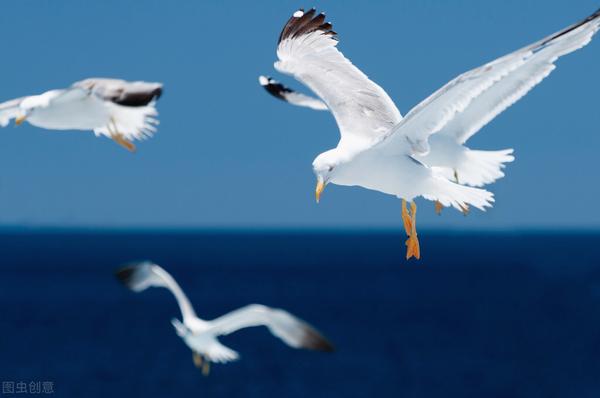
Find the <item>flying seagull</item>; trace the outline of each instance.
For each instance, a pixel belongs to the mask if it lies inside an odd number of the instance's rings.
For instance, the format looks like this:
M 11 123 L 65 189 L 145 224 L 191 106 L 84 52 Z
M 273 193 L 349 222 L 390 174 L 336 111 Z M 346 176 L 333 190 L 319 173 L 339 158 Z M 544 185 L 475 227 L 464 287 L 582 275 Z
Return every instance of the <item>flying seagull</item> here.
M 600 10 L 582 21 L 529 46 L 458 76 L 408 112 L 404 119 L 384 90 L 353 65 L 337 48 L 338 37 L 323 14 L 316 14 L 315 8 L 305 12 L 301 9 L 293 14 L 280 34 L 277 50 L 278 60 L 274 66 L 279 71 L 293 76 L 319 96 L 333 114 L 339 127 L 341 138 L 336 147 L 317 156 L 312 165 L 317 178 L 316 196 L 317 202 L 327 183 L 350 186 L 359 186 L 397 196 L 402 199 L 402 216 L 407 236 L 407 258 L 420 256 L 415 222 L 416 206 L 413 199 L 420 196 L 463 211 L 470 205 L 482 209 L 493 202 L 493 196 L 487 191 L 452 183 L 443 168 L 456 168 L 456 161 L 446 162 L 445 156 L 454 150 L 462 157 L 461 152 L 472 153 L 462 144 L 496 116 L 523 96 L 555 68 L 554 62 L 561 56 L 581 48 L 589 42 L 600 26 Z M 511 153 L 505 152 L 493 160 L 485 153 L 488 162 L 499 167 Z M 435 143 L 428 139 L 436 134 L 455 138 Z M 470 181 L 474 185 L 485 183 L 486 178 Z M 465 182 L 461 175 L 469 172 L 458 170 L 459 182 Z M 411 212 L 407 210 L 406 201 L 411 201 Z M 464 163 L 469 167 L 473 160 Z
M 13 118 L 18 126 L 26 121 L 35 126 L 53 130 L 92 130 L 97 136 L 102 135 L 107 136 L 130 151 L 135 151 L 135 146 L 132 141 L 143 139 L 152 135 L 155 131 L 158 123 L 155 103 L 162 93 L 162 84 L 138 81 L 128 82 L 123 80 L 102 78 L 91 78 L 74 83 L 70 88 L 51 90 L 39 95 L 28 96 L 8 101 L 0 104 L 0 126 L 6 127 Z
M 468 140 L 455 132 L 444 130 L 430 137 L 430 153 L 421 159 L 427 166 L 443 168 L 447 178 L 459 183 L 477 187 L 481 187 L 494 182 L 505 175 L 501 169 L 505 169 L 505 163 L 514 161 L 513 149 L 508 149 L 492 151 L 482 150 L 472 150 L 463 144 Z M 259 76 L 259 83 L 266 91 L 274 97 L 293 105 L 310 108 L 316 110 L 329 110 L 326 104 L 318 98 L 300 93 L 286 86 L 267 76 Z
M 333 351 L 333 346 L 318 332 L 308 324 L 285 311 L 257 304 L 251 304 L 233 311 L 211 321 L 200 319 L 196 314 L 188 298 L 173 277 L 160 266 L 149 262 L 143 262 L 122 268 L 116 272 L 117 278 L 130 289 L 136 292 L 140 292 L 150 287 L 164 287 L 171 291 L 177 300 L 183 319 L 183 323 L 175 318 L 171 321 L 177 333 L 192 351 L 194 364 L 207 376 L 211 362 L 224 363 L 239 359 L 238 353 L 220 343 L 217 337 L 230 334 L 244 328 L 258 326 L 266 326 L 272 334 L 281 339 L 288 345 L 294 348 L 301 348 L 320 351 Z
M 493 151 L 481 150 L 473 150 L 465 146 L 460 136 L 447 131 L 443 131 L 438 134 L 432 135 L 430 139 L 430 153 L 421 161 L 431 167 L 438 167 L 445 177 L 458 183 L 479 187 L 492 183 L 504 176 L 505 163 L 514 161 L 513 149 L 509 149 Z M 259 80 L 260 85 L 270 94 L 274 97 L 293 105 L 310 108 L 316 110 L 329 110 L 326 104 L 318 98 L 300 93 L 278 82 L 270 77 L 260 75 Z M 440 215 L 443 207 L 440 202 L 435 201 L 435 212 Z M 469 211 L 466 206 L 463 211 L 466 216 Z

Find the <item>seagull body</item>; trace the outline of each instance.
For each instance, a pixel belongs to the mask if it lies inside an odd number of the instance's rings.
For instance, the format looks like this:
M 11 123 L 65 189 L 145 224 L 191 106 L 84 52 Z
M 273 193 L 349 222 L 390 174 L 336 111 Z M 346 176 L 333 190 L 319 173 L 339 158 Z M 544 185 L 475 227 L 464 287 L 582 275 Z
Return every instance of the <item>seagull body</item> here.
M 204 320 L 199 318 L 189 300 L 179 285 L 168 272 L 158 265 L 148 262 L 144 262 L 120 269 L 116 274 L 118 279 L 126 286 L 136 292 L 140 292 L 150 287 L 164 287 L 171 291 L 175 297 L 181 311 L 183 323 L 176 318 L 171 321 L 178 335 L 192 351 L 195 365 L 202 368 L 204 374 L 208 373 L 210 362 L 225 363 L 239 359 L 238 353 L 219 342 L 218 336 L 227 335 L 243 328 L 258 326 L 266 326 L 276 336 L 292 347 L 323 351 L 333 351 L 333 346 L 312 327 L 284 310 L 271 308 L 263 305 L 253 304 L 240 308 L 211 321 Z
M 132 141 L 145 138 L 155 133 L 158 122 L 155 118 L 157 114 L 155 103 L 162 93 L 162 83 L 130 82 L 114 79 L 92 78 L 74 83 L 70 88 L 51 90 L 39 95 L 23 97 L 0 104 L 0 126 L 4 127 L 14 118 L 17 124 L 27 121 L 34 126 L 52 130 L 91 130 L 97 135 L 105 135 L 131 151 L 136 149 Z
M 557 59 L 586 45 L 600 27 L 600 10 L 580 22 L 529 46 L 458 76 L 412 109 L 403 117 L 385 91 L 357 68 L 337 49 L 337 35 L 323 14 L 316 14 L 315 8 L 305 12 L 301 9 L 294 13 L 281 32 L 277 49 L 278 60 L 274 66 L 280 72 L 291 75 L 316 93 L 335 117 L 341 136 L 337 147 L 318 155 L 312 165 L 317 178 L 316 196 L 318 200 L 326 184 L 358 186 L 394 195 L 403 200 L 402 215 L 407 236 L 407 258 L 421 256 L 415 227 L 416 206 L 412 200 L 418 196 L 465 211 L 469 205 L 483 210 L 493 202 L 493 195 L 487 191 L 450 182 L 452 174 L 462 182 L 480 186 L 502 176 L 502 163 L 512 160 L 511 151 L 473 151 L 463 146 L 468 139 L 550 74 Z M 464 171 L 461 166 L 476 170 L 473 174 Z M 412 202 L 410 213 L 406 206 L 406 201 Z

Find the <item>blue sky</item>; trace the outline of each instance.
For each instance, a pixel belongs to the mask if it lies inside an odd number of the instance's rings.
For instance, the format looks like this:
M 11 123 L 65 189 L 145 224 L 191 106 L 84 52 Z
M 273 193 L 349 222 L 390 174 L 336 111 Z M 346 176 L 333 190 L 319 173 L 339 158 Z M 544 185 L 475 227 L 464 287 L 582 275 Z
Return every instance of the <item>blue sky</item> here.
M 85 1 L 73 0 L 6 0 L 0 17 L 0 31 L 4 40 L 3 72 L 0 81 L 2 100 L 64 86 L 84 77 L 100 76 L 165 82 L 165 95 L 158 103 L 161 123 L 157 136 L 138 145 L 138 152 L 132 155 L 105 138 L 95 138 L 92 133 L 46 131 L 27 125 L 0 130 L 0 225 L 138 227 L 397 227 L 401 226 L 399 201 L 386 195 L 355 188 L 328 186 L 320 205 L 314 203 L 313 157 L 336 144 L 339 136 L 333 118 L 327 113 L 295 108 L 268 97 L 257 84 L 257 75 L 266 73 L 297 88 L 300 84 L 273 71 L 276 40 L 282 26 L 296 8 L 314 6 L 325 11 L 340 36 L 340 50 L 388 92 L 403 113 L 456 75 L 518 48 L 581 19 L 600 6 L 596 0 L 569 2 L 555 0 L 507 1 L 324 1 L 307 4 L 289 1 L 265 2 L 122 0 Z M 493 209 L 485 213 L 475 211 L 467 218 L 451 210 L 435 217 L 432 203 L 420 200 L 419 222 L 422 227 L 458 229 L 600 227 L 598 152 L 600 148 L 600 45 L 598 36 L 589 46 L 560 60 L 556 71 L 536 89 L 471 139 L 470 146 L 485 149 L 515 148 L 517 160 L 508 166 L 507 177 L 492 186 L 497 202 Z

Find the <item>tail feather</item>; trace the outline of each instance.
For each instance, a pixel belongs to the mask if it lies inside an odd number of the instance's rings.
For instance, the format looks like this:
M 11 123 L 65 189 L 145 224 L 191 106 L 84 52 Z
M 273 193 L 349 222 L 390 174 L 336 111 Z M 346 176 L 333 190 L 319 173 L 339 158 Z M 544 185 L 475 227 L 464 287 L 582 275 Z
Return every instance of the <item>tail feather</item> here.
M 491 207 L 494 200 L 493 193 L 483 189 L 470 187 L 457 184 L 452 182 L 440 175 L 435 175 L 430 186 L 429 193 L 423 196 L 427 199 L 434 201 L 439 201 L 443 206 L 447 207 L 451 206 L 462 212 L 470 206 L 477 208 L 485 212 L 485 207 Z
M 494 182 L 498 179 L 504 177 L 504 172 L 501 170 L 504 169 L 506 163 L 514 161 L 513 149 L 507 149 L 495 151 L 469 150 L 464 152 L 463 160 L 459 164 L 455 170 L 456 174 L 450 179 L 454 180 L 456 176 L 458 183 L 476 187 L 480 187 Z
M 176 331 L 176 332 L 179 337 L 183 337 L 189 333 L 191 333 L 190 332 L 189 328 L 185 326 L 182 322 L 175 318 L 172 318 L 171 322 Z
M 225 346 L 218 342 L 215 343 L 211 345 L 204 354 L 206 356 L 213 362 L 218 363 L 225 363 L 238 360 L 240 355 L 235 351 Z
M 122 134 L 127 140 L 143 140 L 150 137 L 156 132 L 159 122 L 157 118 L 158 114 L 155 101 L 151 101 L 148 105 L 133 107 L 114 104 L 107 104 L 111 116 L 114 122 L 114 126 L 105 126 L 95 129 L 94 132 L 97 135 L 104 135 L 108 137 L 112 137 L 114 132 Z M 111 129 L 117 131 L 111 132 Z

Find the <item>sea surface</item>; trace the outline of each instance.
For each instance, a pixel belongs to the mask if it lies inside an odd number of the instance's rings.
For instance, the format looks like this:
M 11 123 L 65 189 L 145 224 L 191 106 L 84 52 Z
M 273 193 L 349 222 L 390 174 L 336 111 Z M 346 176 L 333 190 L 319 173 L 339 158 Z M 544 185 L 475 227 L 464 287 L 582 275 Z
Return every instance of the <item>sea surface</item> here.
M 358 231 L 354 232 L 166 231 L 143 232 L 31 231 L 0 232 L 0 380 L 7 389 L 11 383 L 52 382 L 53 396 L 78 397 L 423 397 L 596 398 L 600 396 L 600 233 L 449 233 L 421 230 L 422 261 L 404 260 L 404 238 L 399 232 Z M 263 328 L 244 329 L 221 340 L 242 355 L 238 362 L 213 366 L 207 378 L 193 365 L 191 353 L 175 333 L 169 320 L 180 315 L 174 299 L 165 289 L 151 289 L 137 295 L 121 286 L 112 274 L 122 263 L 149 258 L 170 271 L 187 293 L 200 316 L 210 319 L 247 304 L 258 303 L 284 308 L 314 325 L 337 346 L 333 354 L 290 349 Z M 0 397 L 20 395 L 0 391 Z

